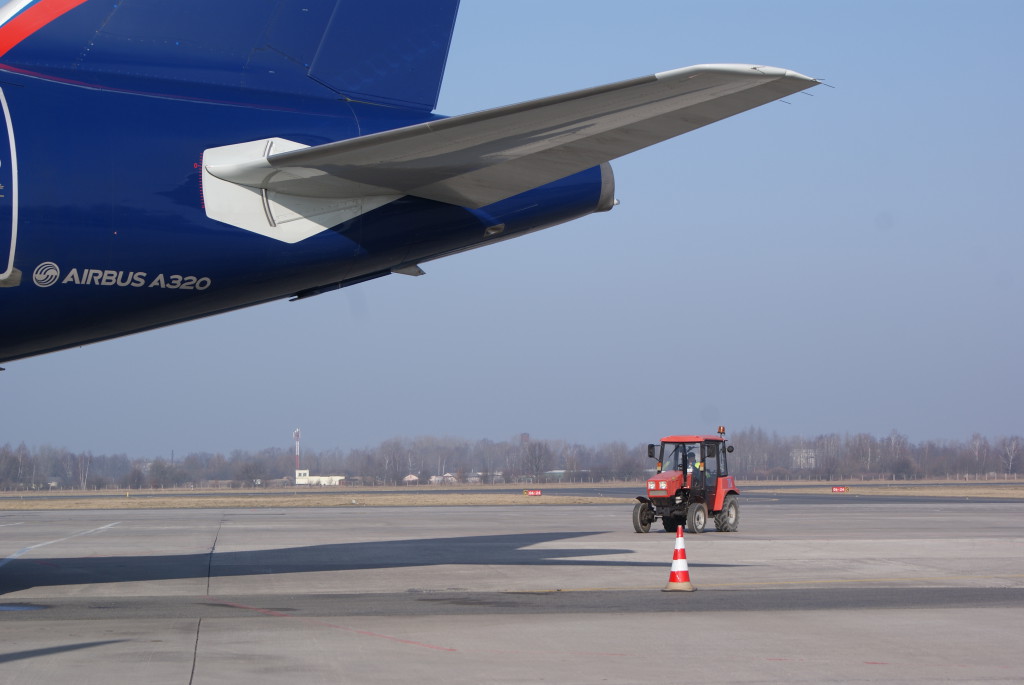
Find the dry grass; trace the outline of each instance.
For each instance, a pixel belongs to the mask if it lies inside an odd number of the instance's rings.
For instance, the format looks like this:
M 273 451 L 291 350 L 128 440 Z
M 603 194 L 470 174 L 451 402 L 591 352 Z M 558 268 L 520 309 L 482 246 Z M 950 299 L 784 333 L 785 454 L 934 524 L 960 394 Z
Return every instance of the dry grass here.
M 233 490 L 213 490 L 119 491 L 39 493 L 0 493 L 0 511 L 102 509 L 284 508 L 436 506 L 489 506 L 502 505 L 525 506 L 606 504 L 632 504 L 633 497 L 606 497 L 596 491 L 625 487 L 635 489 L 637 494 L 643 493 L 643 484 L 638 482 L 558 485 L 554 484 L 538 486 L 545 493 L 540 496 L 506 493 L 511 486 L 458 486 L 471 493 L 446 492 L 444 488 L 359 488 L 243 491 Z M 865 483 L 849 485 L 849 492 L 835 497 L 861 495 L 884 496 L 933 496 L 979 498 L 1024 498 L 1024 482 L 994 482 L 967 485 L 950 483 L 902 484 Z M 740 488 L 767 494 L 831 494 L 834 483 L 805 483 L 739 483 Z M 558 493 L 563 488 L 595 490 L 593 495 L 564 495 Z
M 632 502 L 632 498 L 546 494 L 538 497 L 519 494 L 481 493 L 462 494 L 438 492 L 416 492 L 402 493 L 355 490 L 340 492 L 290 493 L 274 494 L 270 493 L 200 494 L 194 492 L 162 495 L 131 493 L 113 497 L 108 494 L 67 496 L 47 498 L 26 494 L 22 499 L 0 499 L 0 510 L 125 509 L 138 509 L 257 508 L 386 507 L 409 506 L 483 506 L 506 505 L 529 506 L 551 505 L 620 504 Z
M 931 484 L 926 487 L 919 485 L 881 485 L 873 484 L 849 485 L 847 493 L 836 493 L 837 498 L 843 495 L 899 496 L 959 497 L 964 498 L 1005 498 L 1024 499 L 1024 482 L 994 482 L 989 484 L 981 483 L 968 485 L 938 484 Z M 836 483 L 821 483 L 813 487 L 780 485 L 757 487 L 757 491 L 763 493 L 788 494 L 809 493 L 822 494 L 827 493 L 832 494 L 832 488 Z

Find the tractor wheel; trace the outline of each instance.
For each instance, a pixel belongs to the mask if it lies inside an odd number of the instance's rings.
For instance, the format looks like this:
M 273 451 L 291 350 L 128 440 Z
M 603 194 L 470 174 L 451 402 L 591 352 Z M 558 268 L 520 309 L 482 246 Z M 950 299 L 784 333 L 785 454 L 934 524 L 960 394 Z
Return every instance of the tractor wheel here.
M 634 529 L 636 533 L 649 533 L 651 524 L 654 519 L 654 513 L 650 505 L 644 502 L 637 502 L 634 507 L 632 519 Z
M 715 515 L 715 523 L 717 531 L 728 532 L 738 532 L 739 512 L 738 500 L 736 496 L 730 494 L 725 497 L 722 510 Z
M 686 522 L 687 528 L 690 532 L 695 534 L 704 532 L 707 520 L 707 507 L 703 504 L 693 504 L 687 509 Z
M 676 533 L 678 526 L 683 524 L 682 518 L 674 516 L 664 516 L 662 519 L 663 526 L 666 532 L 672 533 Z

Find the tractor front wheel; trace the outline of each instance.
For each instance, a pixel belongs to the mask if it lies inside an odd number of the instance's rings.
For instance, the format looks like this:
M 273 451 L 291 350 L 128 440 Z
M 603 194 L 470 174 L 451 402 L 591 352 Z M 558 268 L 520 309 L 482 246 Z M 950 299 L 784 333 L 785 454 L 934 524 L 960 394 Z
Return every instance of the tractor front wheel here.
M 696 534 L 704 532 L 707 520 L 707 507 L 703 504 L 693 504 L 687 509 L 686 524 L 689 532 Z
M 649 533 L 651 524 L 655 518 L 655 513 L 652 506 L 645 502 L 637 502 L 634 507 L 632 519 L 634 529 L 636 533 Z

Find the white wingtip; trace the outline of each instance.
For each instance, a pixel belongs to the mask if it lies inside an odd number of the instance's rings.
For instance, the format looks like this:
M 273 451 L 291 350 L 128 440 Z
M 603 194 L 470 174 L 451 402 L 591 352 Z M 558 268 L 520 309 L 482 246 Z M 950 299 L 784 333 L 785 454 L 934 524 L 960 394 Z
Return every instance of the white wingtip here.
M 654 77 L 660 80 L 679 78 L 687 78 L 698 73 L 716 72 L 740 75 L 749 75 L 752 71 L 767 78 L 783 78 L 807 81 L 818 84 L 818 80 L 788 69 L 763 65 L 743 64 L 726 64 L 707 64 L 697 65 L 656 73 Z

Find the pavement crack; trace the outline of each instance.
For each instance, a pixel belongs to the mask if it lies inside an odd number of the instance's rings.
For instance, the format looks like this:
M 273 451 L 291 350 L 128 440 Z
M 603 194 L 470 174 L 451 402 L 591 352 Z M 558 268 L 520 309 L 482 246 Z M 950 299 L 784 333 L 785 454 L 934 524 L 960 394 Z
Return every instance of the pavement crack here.
M 210 549 L 208 561 L 206 595 L 210 595 L 210 590 L 212 574 L 212 568 L 213 558 L 221 530 L 225 519 L 222 517 L 219 523 L 217 531 Z
M 192 685 L 194 678 L 197 662 L 199 639 L 202 621 L 201 617 L 198 621 L 197 626 L 194 648 L 192 666 L 190 676 L 189 685 Z

